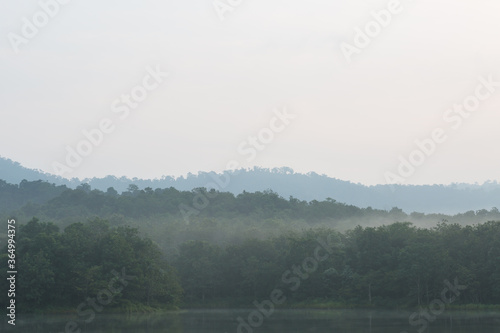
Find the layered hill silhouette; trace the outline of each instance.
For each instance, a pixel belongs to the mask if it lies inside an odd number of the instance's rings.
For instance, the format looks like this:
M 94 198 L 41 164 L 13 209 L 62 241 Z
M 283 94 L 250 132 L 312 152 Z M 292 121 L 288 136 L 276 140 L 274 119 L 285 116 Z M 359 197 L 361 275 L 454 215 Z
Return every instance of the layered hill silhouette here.
M 173 187 L 181 191 L 188 191 L 198 188 L 214 188 L 219 191 L 236 193 L 271 190 L 285 198 L 293 197 L 302 200 L 310 201 L 317 200 L 321 201 L 330 198 L 336 201 L 363 208 L 369 207 L 388 210 L 396 206 L 408 213 L 413 212 L 455 214 L 470 211 L 488 210 L 500 206 L 500 184 L 495 181 L 482 184 L 422 185 L 385 185 L 367 186 L 333 178 L 312 172 L 305 174 L 295 172 L 290 168 L 276 168 L 272 169 L 258 168 L 227 171 L 223 173 L 205 172 L 176 178 L 167 176 L 157 179 L 143 179 L 109 176 L 103 178 L 79 179 L 68 179 L 40 171 L 27 168 L 9 159 L 0 158 L 0 179 L 11 184 L 20 184 L 23 180 L 32 181 L 40 180 L 52 184 L 75 188 L 86 183 L 93 189 L 104 191 L 111 187 L 120 193 L 128 190 L 131 184 L 141 189 L 150 188 L 168 188 Z M 56 189 L 53 194 L 60 193 Z

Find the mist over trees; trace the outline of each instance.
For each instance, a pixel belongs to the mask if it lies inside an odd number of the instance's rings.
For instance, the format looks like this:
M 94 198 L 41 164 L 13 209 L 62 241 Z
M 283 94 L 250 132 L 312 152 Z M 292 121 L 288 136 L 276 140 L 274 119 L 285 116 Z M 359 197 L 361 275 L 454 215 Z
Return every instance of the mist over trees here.
M 328 302 L 342 306 L 352 305 L 402 307 L 421 306 L 441 298 L 447 281 L 453 285 L 461 286 L 458 290 L 446 292 L 447 296 L 454 298 L 454 304 L 500 304 L 500 268 L 498 264 L 500 253 L 500 222 L 489 222 L 481 225 L 461 227 L 455 224 L 441 224 L 431 229 L 417 228 L 409 223 L 396 223 L 375 228 L 357 227 L 345 233 L 339 233 L 332 230 L 311 230 L 289 234 L 265 240 L 249 239 L 243 243 L 222 248 L 206 242 L 188 242 L 182 245 L 175 264 L 183 284 L 186 300 L 201 306 L 209 299 L 215 300 L 227 297 L 251 304 L 255 300 L 261 301 L 269 298 L 270 292 L 276 288 L 283 291 L 289 305 L 319 302 Z M 323 261 L 311 259 L 319 245 Z
M 408 213 L 397 207 L 386 210 L 370 208 L 361 208 L 332 199 L 305 201 L 290 196 L 287 200 L 271 190 L 252 192 L 244 191 L 238 195 L 204 188 L 196 188 L 189 191 L 181 191 L 174 188 L 150 188 L 140 189 L 136 184 L 129 184 L 128 189 L 120 194 L 112 187 L 104 191 L 94 189 L 88 184 L 81 184 L 75 189 L 55 185 L 40 181 L 31 182 L 23 181 L 18 185 L 13 185 L 0 180 L 0 212 L 4 214 L 12 214 L 26 221 L 34 216 L 54 222 L 63 227 L 69 223 L 80 222 L 82 218 L 102 217 L 112 220 L 120 220 L 124 223 L 135 225 L 138 219 L 151 221 L 154 225 L 163 226 L 174 224 L 185 227 L 208 220 L 213 220 L 222 225 L 228 230 L 240 225 L 243 220 L 246 224 L 260 227 L 268 222 L 275 230 L 317 227 L 334 227 L 341 230 L 351 229 L 357 225 L 374 226 L 395 222 L 406 221 L 414 223 L 418 226 L 433 226 L 444 220 L 454 223 L 470 224 L 500 219 L 500 213 L 497 208 L 468 211 L 453 215 L 414 212 Z
M 123 270 L 132 278 L 124 289 L 114 294 L 108 306 L 146 311 L 152 307 L 251 307 L 254 301 L 264 301 L 275 288 L 281 290 L 287 301 L 283 306 L 322 306 L 415 307 L 427 304 L 440 296 L 446 281 L 464 286 L 454 304 L 500 304 L 500 213 L 498 209 L 471 211 L 454 215 L 407 213 L 396 207 L 386 210 L 356 207 L 333 199 L 305 201 L 292 197 L 285 199 L 273 191 L 232 193 L 200 188 L 184 192 L 173 188 L 141 188 L 133 183 L 121 194 L 113 188 L 101 192 L 84 183 L 73 189 L 37 181 L 12 185 L 2 181 L 0 185 L 0 214 L 4 217 L 0 224 L 4 225 L 7 218 L 15 218 L 21 226 L 16 237 L 19 272 L 19 301 L 22 312 L 55 308 L 75 308 L 100 293 L 114 276 Z M 7 248 L 3 247 L 0 257 L 1 265 L 7 264 Z M 0 288 L 6 288 L 7 281 L 1 281 Z
M 64 307 L 85 309 L 85 304 L 107 289 L 114 276 L 127 276 L 127 282 L 106 306 L 145 310 L 144 306 L 173 307 L 251 307 L 255 301 L 265 301 L 273 290 L 281 290 L 286 301 L 283 306 L 320 306 L 349 307 L 353 306 L 402 308 L 422 306 L 442 297 L 444 288 L 449 285 L 457 286 L 458 290 L 447 289 L 446 296 L 453 300 L 454 305 L 500 304 L 500 269 L 498 262 L 500 255 L 500 222 L 490 222 L 474 226 L 464 226 L 443 223 L 432 229 L 417 228 L 409 223 L 397 223 L 374 228 L 357 227 L 352 230 L 342 233 L 329 229 L 306 230 L 263 239 L 255 239 L 250 233 L 240 243 L 223 246 L 206 241 L 189 240 L 180 245 L 177 253 L 168 260 L 155 243 L 146 238 L 138 237 L 137 230 L 126 227 L 111 227 L 108 222 L 98 219 L 70 225 L 62 232 L 54 225 L 33 219 L 19 230 L 19 271 L 18 305 L 22 312 Z M 5 270 L 6 254 L 2 254 L 0 259 Z M 8 281 L 0 281 L 0 287 L 7 288 Z

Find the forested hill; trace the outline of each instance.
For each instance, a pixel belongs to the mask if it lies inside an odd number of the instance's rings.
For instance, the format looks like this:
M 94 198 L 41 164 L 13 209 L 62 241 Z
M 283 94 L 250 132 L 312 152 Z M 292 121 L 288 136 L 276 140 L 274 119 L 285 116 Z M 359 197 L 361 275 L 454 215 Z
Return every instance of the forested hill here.
M 174 188 L 141 189 L 132 184 L 121 195 L 111 187 L 105 191 L 94 190 L 87 184 L 71 189 L 38 181 L 12 185 L 2 181 L 0 185 L 1 212 L 0 227 L 7 231 L 7 220 L 14 218 L 16 222 L 16 262 L 20 272 L 17 304 L 20 311 L 48 310 L 55 308 L 75 311 L 82 302 L 98 295 L 117 275 L 130 277 L 112 296 L 110 307 L 149 312 L 149 307 L 249 307 L 256 300 L 265 300 L 275 288 L 283 290 L 287 300 L 286 306 L 316 306 L 324 302 L 324 306 L 419 307 L 441 296 L 444 281 L 464 287 L 454 304 L 493 305 L 500 303 L 500 270 L 499 265 L 500 213 L 497 209 L 473 211 L 450 216 L 440 214 L 406 213 L 397 208 L 386 210 L 358 207 L 338 202 L 333 199 L 306 201 L 293 198 L 286 199 L 271 191 L 237 194 L 200 188 L 189 191 L 180 191 Z M 0 269 L 7 271 L 8 254 L 7 235 L 1 235 Z M 1 289 L 8 290 L 8 282 L 5 278 L 0 284 Z M 1 298 L 0 306 L 7 306 Z
M 13 185 L 0 180 L 0 213 L 19 217 L 23 220 L 28 220 L 35 216 L 63 224 L 71 222 L 75 218 L 80 220 L 97 216 L 107 218 L 114 216 L 122 216 L 128 219 L 136 220 L 144 218 L 178 220 L 184 223 L 211 218 L 228 221 L 235 220 L 247 220 L 253 223 L 265 221 L 281 221 L 289 226 L 293 224 L 304 227 L 322 224 L 326 226 L 347 229 L 359 224 L 372 226 L 402 221 L 408 221 L 420 226 L 431 226 L 443 220 L 455 223 L 466 224 L 485 222 L 491 220 L 500 220 L 500 213 L 498 209 L 470 211 L 454 215 L 436 214 L 427 214 L 416 212 L 407 213 L 396 207 L 386 210 L 362 208 L 337 201 L 333 199 L 305 201 L 292 197 L 284 198 L 272 191 L 243 192 L 237 195 L 212 189 L 198 188 L 188 191 L 180 191 L 172 187 L 163 189 L 153 189 L 149 187 L 142 189 L 135 185 L 129 185 L 128 189 L 120 194 L 112 187 L 104 191 L 93 189 L 87 184 L 80 185 L 75 189 L 70 189 L 65 186 L 58 186 L 40 181 L 31 182 L 23 181 L 18 185 Z
M 142 189 L 149 187 L 154 188 L 168 188 L 173 187 L 181 191 L 188 191 L 200 187 L 212 187 L 219 191 L 230 192 L 236 195 L 245 191 L 252 192 L 272 190 L 285 198 L 292 196 L 300 200 L 310 201 L 315 200 L 321 201 L 330 198 L 360 207 L 371 207 L 379 209 L 389 210 L 393 207 L 398 207 L 407 212 L 441 213 L 450 214 L 494 208 L 500 204 L 500 184 L 492 182 L 481 185 L 457 184 L 447 186 L 437 185 L 414 186 L 386 185 L 366 186 L 345 181 L 314 173 L 303 174 L 294 172 L 291 168 L 279 168 L 271 169 L 257 168 L 219 174 L 212 172 L 204 172 L 176 178 L 166 176 L 160 179 L 153 180 L 108 176 L 104 178 L 94 178 L 81 181 L 77 179 L 70 180 L 35 170 L 25 168 L 19 164 L 9 160 L 0 158 L 0 179 L 4 179 L 9 183 L 18 184 L 24 179 L 30 181 L 41 180 L 58 185 L 65 185 L 71 188 L 75 188 L 83 183 L 87 183 L 94 189 L 105 191 L 111 187 L 120 193 L 126 190 L 132 183 Z

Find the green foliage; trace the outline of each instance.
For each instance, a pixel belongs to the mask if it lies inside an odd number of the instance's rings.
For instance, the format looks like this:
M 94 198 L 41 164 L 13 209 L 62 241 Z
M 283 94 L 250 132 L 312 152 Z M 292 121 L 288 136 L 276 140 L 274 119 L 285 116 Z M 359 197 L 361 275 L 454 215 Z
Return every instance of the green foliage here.
M 130 310 L 180 306 L 203 306 L 227 304 L 251 307 L 254 300 L 268 299 L 271 292 L 277 288 L 283 291 L 289 305 L 315 303 L 322 307 L 356 304 L 366 306 L 421 306 L 441 297 L 445 279 L 452 281 L 456 278 L 467 287 L 453 305 L 474 304 L 500 304 L 500 222 L 490 222 L 486 219 L 500 219 L 498 209 L 470 212 L 453 217 L 441 215 L 406 214 L 396 207 L 388 211 L 354 207 L 332 200 L 304 202 L 293 198 L 285 199 L 270 191 L 250 193 L 245 191 L 239 195 L 200 188 L 190 191 L 179 191 L 173 188 L 141 190 L 133 184 L 121 195 L 111 188 L 104 192 L 93 190 L 88 185 L 72 190 L 52 187 L 44 183 L 24 183 L 19 187 L 10 187 L 0 182 L 6 193 L 15 193 L 26 188 L 36 191 L 60 192 L 45 204 L 30 201 L 14 213 L 18 222 L 29 221 L 17 230 L 17 261 L 19 274 L 17 299 L 21 310 L 33 310 L 54 307 L 75 307 L 108 286 L 110 280 L 124 268 L 134 279 L 114 297 L 110 306 Z M 306 274 L 303 265 L 327 239 L 332 243 L 326 258 Z M 409 222 L 396 222 L 411 219 L 420 221 L 425 218 L 441 222 L 425 228 Z M 183 204 L 197 211 L 186 221 L 178 208 Z M 201 208 L 193 204 L 201 195 L 209 198 L 209 203 Z M 6 252 L 5 248 L 0 255 L 1 265 L 6 265 Z M 30 218 L 34 214 L 53 224 Z M 1 280 L 0 289 L 7 290 L 6 280 Z M 297 288 L 285 277 L 295 277 Z M 27 198 L 18 198 L 17 205 Z
M 92 220 L 87 223 L 78 223 L 70 225 L 61 233 L 57 227 L 50 223 L 41 223 L 36 218 L 19 228 L 16 239 L 18 280 L 17 282 L 16 301 L 22 311 L 30 311 L 53 307 L 68 307 L 75 308 L 89 297 L 95 297 L 99 292 L 108 288 L 116 273 L 125 270 L 126 274 L 134 277 L 126 286 L 113 297 L 113 303 L 109 306 L 118 306 L 123 303 L 131 302 L 152 305 L 159 303 L 166 305 L 176 306 L 180 301 L 182 291 L 173 268 L 168 264 L 158 247 L 150 240 L 139 237 L 138 230 L 127 227 L 110 227 L 107 221 L 99 219 Z M 8 290 L 6 283 L 1 281 L 2 290 Z M 2 253 L 7 253 L 5 247 Z M 2 266 L 8 261 L 4 260 Z
M 21 181 L 19 185 L 9 184 L 3 180 L 0 180 L 0 212 L 7 213 L 13 210 L 18 209 L 24 206 L 24 209 L 28 212 L 33 213 L 39 209 L 39 205 L 45 203 L 49 200 L 58 196 L 68 188 L 65 186 L 58 186 L 40 180 L 30 182 L 25 180 Z
M 460 285 L 468 286 L 452 305 L 469 304 L 500 304 L 499 275 L 500 222 L 490 222 L 483 224 L 463 227 L 455 224 L 443 224 L 431 229 L 416 228 L 409 223 L 399 223 L 373 228 L 358 227 L 341 235 L 329 229 L 303 231 L 264 240 L 249 239 L 239 244 L 223 247 L 199 241 L 191 241 L 183 244 L 175 264 L 187 297 L 187 304 L 212 304 L 222 299 L 239 299 L 241 306 L 251 306 L 253 301 L 268 299 L 271 291 L 277 287 L 286 293 L 289 307 L 295 304 L 313 304 L 318 300 L 325 304 L 335 304 L 392 307 L 422 306 L 440 298 L 445 285 L 444 281 L 458 279 Z M 296 291 L 283 278 L 283 273 L 298 265 L 304 275 L 303 261 L 312 256 L 321 239 L 329 237 L 337 241 L 326 261 L 319 262 L 317 269 L 302 280 Z

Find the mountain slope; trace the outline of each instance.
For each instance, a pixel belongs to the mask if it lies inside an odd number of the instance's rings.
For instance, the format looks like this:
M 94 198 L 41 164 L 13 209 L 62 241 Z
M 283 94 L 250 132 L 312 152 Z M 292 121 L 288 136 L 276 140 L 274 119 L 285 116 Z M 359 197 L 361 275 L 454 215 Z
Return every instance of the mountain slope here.
M 292 196 L 301 200 L 324 200 L 328 198 L 360 207 L 370 207 L 389 210 L 393 207 L 398 207 L 409 213 L 415 211 L 429 213 L 439 213 L 452 214 L 474 210 L 489 209 L 500 206 L 500 184 L 493 182 L 477 185 L 464 184 L 444 185 L 386 185 L 366 186 L 345 181 L 314 173 L 303 174 L 294 172 L 289 168 L 279 168 L 271 169 L 257 168 L 219 174 L 212 172 L 201 172 L 196 175 L 190 174 L 186 177 L 173 178 L 168 176 L 160 179 L 147 180 L 141 179 L 109 176 L 102 178 L 94 178 L 81 181 L 77 179 L 70 180 L 36 170 L 28 169 L 15 162 L 5 159 L 0 159 L 0 178 L 10 183 L 18 184 L 24 179 L 31 181 L 41 180 L 58 185 L 65 185 L 71 188 L 75 188 L 82 183 L 87 183 L 94 189 L 105 191 L 111 186 L 119 192 L 126 191 L 132 183 L 142 189 L 149 187 L 153 189 L 174 187 L 179 190 L 190 190 L 201 187 L 212 188 L 237 194 L 244 192 L 253 192 L 271 189 L 283 197 L 287 198 Z

